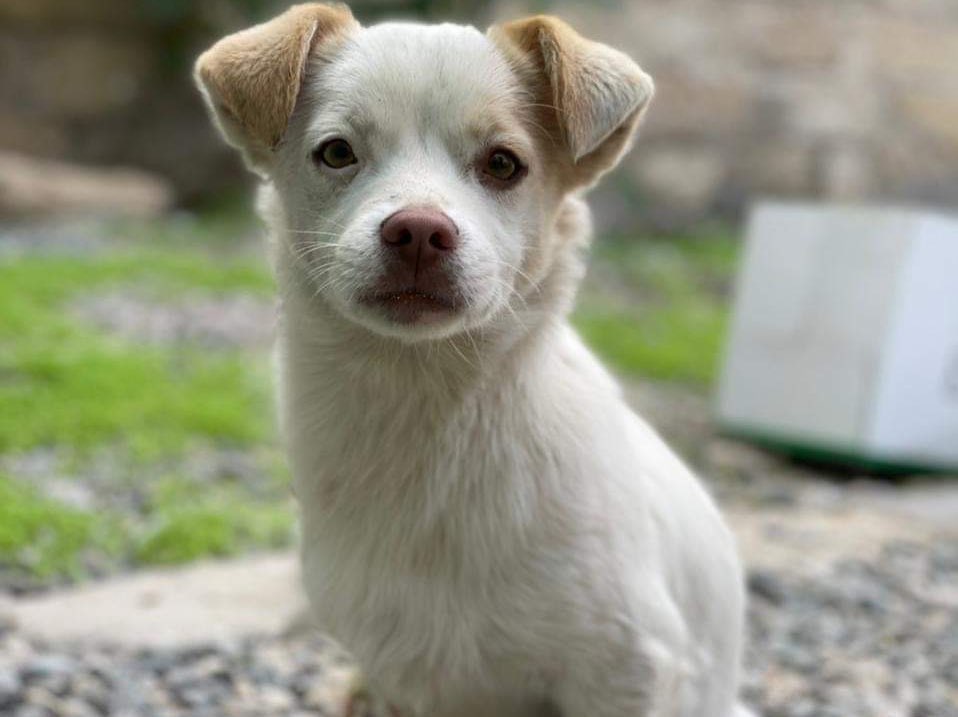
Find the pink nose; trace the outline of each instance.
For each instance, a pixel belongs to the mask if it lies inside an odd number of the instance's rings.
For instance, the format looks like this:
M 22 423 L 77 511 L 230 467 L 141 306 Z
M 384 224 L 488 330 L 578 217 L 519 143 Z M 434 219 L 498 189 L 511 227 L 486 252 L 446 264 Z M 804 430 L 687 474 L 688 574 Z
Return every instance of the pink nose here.
M 459 242 L 459 235 L 457 227 L 448 216 L 439 210 L 426 208 L 402 209 L 388 217 L 381 227 L 381 240 L 386 247 L 395 251 L 402 260 L 419 268 L 425 268 L 456 248 Z

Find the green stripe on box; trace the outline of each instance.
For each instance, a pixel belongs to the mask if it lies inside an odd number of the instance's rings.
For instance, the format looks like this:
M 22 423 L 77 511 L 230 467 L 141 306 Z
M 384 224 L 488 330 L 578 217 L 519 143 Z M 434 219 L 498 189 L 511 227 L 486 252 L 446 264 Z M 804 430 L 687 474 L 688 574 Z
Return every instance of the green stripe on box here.
M 746 441 L 801 462 L 833 466 L 837 468 L 855 470 L 875 474 L 891 476 L 920 473 L 929 474 L 956 473 L 958 465 L 943 464 L 929 459 L 903 457 L 899 458 L 871 455 L 856 447 L 823 442 L 817 438 L 804 438 L 798 435 L 781 433 L 762 428 L 719 420 L 717 427 L 720 435 Z

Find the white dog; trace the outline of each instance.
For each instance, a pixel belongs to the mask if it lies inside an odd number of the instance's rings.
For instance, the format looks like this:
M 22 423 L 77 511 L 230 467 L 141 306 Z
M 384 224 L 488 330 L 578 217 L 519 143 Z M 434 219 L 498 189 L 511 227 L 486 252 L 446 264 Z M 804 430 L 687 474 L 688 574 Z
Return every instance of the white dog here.
M 197 61 L 197 78 L 219 129 L 264 180 L 260 206 L 272 229 L 272 256 L 282 295 L 280 352 L 282 413 L 302 519 L 304 577 L 316 617 L 358 659 L 371 688 L 404 717 L 729 717 L 746 712 L 736 702 L 743 623 L 743 581 L 732 538 L 708 495 L 653 431 L 628 408 L 616 384 L 567 322 L 590 233 L 588 210 L 578 196 L 623 155 L 654 91 L 650 78 L 624 54 L 580 37 L 558 18 L 534 17 L 494 27 L 485 35 L 470 27 L 389 23 L 363 29 L 343 5 L 307 4 L 221 41 Z

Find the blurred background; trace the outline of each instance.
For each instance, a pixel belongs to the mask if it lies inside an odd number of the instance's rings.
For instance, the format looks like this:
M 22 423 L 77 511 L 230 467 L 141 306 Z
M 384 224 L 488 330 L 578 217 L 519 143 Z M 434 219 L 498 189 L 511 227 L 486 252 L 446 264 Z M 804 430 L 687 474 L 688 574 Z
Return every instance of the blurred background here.
M 189 76 L 194 56 L 224 34 L 269 17 L 286 5 L 268 0 L 0 0 L 0 713 L 21 717 L 109 715 L 332 714 L 346 664 L 324 638 L 282 632 L 295 617 L 295 517 L 271 406 L 272 283 L 260 246 L 261 229 L 250 209 L 252 180 L 214 133 Z M 958 713 L 958 497 L 948 473 L 876 475 L 853 463 L 796 461 L 729 438 L 714 418 L 714 399 L 731 326 L 733 301 L 750 208 L 767 199 L 952 213 L 958 205 L 958 6 L 953 0 L 621 0 L 576 1 L 358 0 L 351 8 L 366 24 L 384 18 L 454 19 L 480 25 L 537 11 L 560 14 L 584 34 L 626 50 L 656 79 L 657 95 L 636 148 L 591 196 L 599 237 L 574 321 L 587 340 L 622 378 L 631 400 L 703 475 L 729 515 L 750 565 L 750 642 L 746 694 L 770 716 L 952 717 Z M 935 310 L 958 315 L 958 301 Z

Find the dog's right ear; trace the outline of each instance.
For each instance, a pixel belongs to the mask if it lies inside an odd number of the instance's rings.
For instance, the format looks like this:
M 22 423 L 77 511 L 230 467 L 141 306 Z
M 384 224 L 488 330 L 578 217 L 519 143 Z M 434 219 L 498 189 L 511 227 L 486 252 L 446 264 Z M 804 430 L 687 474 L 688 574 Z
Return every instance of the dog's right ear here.
M 338 4 L 334 5 L 311 3 L 294 6 L 272 20 L 226 37 L 200 56 L 196 62 L 194 76 L 216 125 L 228 143 L 240 150 L 251 169 L 265 175 L 272 165 L 273 151 L 282 138 L 297 100 L 308 60 L 313 53 L 335 47 L 349 33 L 360 27 L 347 6 Z
M 584 38 L 559 18 L 539 15 L 493 26 L 489 31 L 490 36 L 506 54 L 528 90 L 535 106 L 543 110 L 539 125 L 553 136 L 556 145 L 566 150 L 570 176 L 574 184 L 588 184 L 616 164 L 627 149 L 654 93 L 653 80 L 626 55 L 608 46 Z

